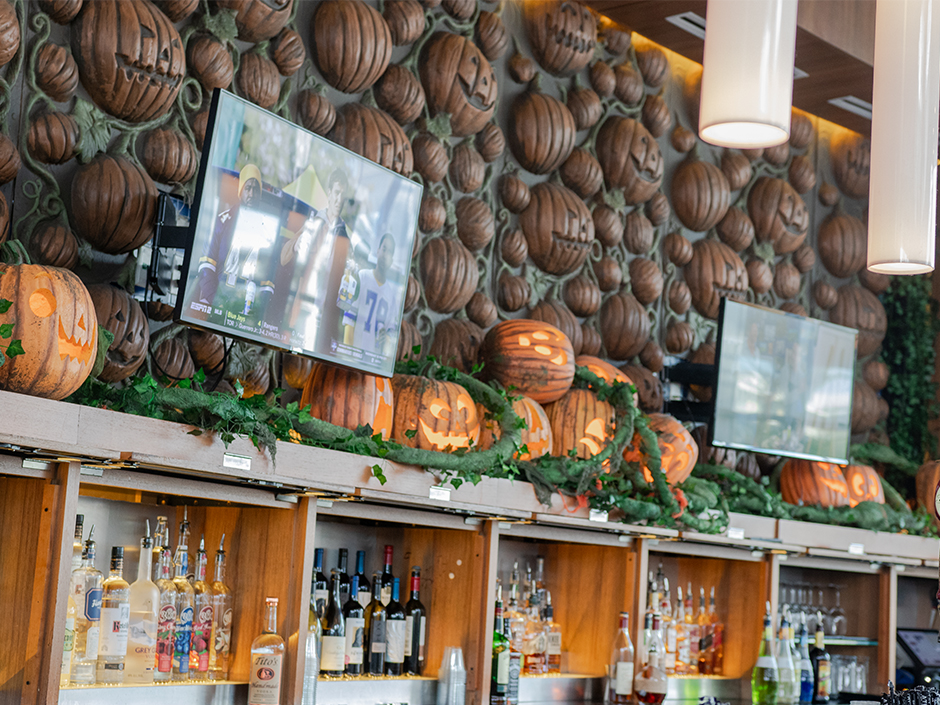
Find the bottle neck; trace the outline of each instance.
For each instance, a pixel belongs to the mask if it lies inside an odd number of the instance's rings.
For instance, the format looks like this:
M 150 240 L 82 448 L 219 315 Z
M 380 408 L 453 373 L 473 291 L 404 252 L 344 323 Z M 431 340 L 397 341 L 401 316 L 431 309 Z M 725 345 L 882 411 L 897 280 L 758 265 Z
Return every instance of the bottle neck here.
M 114 578 L 123 579 L 123 558 L 112 558 L 110 567 L 109 578 L 110 579 Z
M 381 601 L 381 582 L 379 574 L 375 573 L 373 575 L 372 590 L 372 594 L 373 600 L 377 601 Z
M 357 552 L 356 571 L 360 575 L 364 574 L 364 561 L 365 553 L 366 552 L 362 551 Z
M 420 575 L 416 573 L 412 573 L 411 580 L 411 599 L 418 600 L 420 592 Z
M 95 565 L 96 551 L 94 544 L 87 541 L 83 553 L 83 567 L 94 569 Z
M 149 581 L 152 570 L 153 548 L 152 540 L 146 539 L 142 539 L 141 544 L 140 559 L 138 563 L 137 581 Z
M 322 572 L 323 564 L 323 549 L 316 549 L 315 554 L 315 572 Z
M 400 584 L 397 578 L 393 580 L 391 601 L 398 602 L 400 595 Z
M 347 565 L 348 557 L 345 549 L 342 549 L 339 555 L 338 568 L 340 572 L 345 574 L 347 571 Z
M 220 551 L 216 555 L 214 570 L 214 581 L 220 583 L 224 583 L 225 557 L 224 552 Z
M 333 600 L 337 606 L 341 606 L 340 582 L 339 577 L 338 571 L 333 571 L 332 578 L 332 596 Z
M 277 633 L 277 602 L 270 602 L 266 604 L 265 619 L 265 625 L 264 632 L 272 634 Z
M 503 609 L 502 602 L 497 601 L 494 613 L 494 630 L 498 633 L 502 633 L 504 626 Z
M 390 576 L 392 572 L 393 554 L 393 546 L 385 546 L 384 569 L 383 573 Z
M 170 554 L 168 550 L 163 549 L 160 555 L 158 564 L 159 570 L 159 578 L 168 580 L 172 578 L 172 563 Z
M 816 631 L 815 638 L 815 643 L 816 647 L 820 649 L 824 649 L 825 647 L 824 633 L 821 629 Z
M 198 581 L 205 581 L 207 572 L 208 557 L 206 553 L 200 552 L 197 556 L 197 560 L 195 578 Z
M 621 614 L 619 618 L 619 628 L 621 631 L 629 633 L 629 615 Z
M 351 585 L 350 589 L 349 600 L 358 604 L 357 599 L 358 590 L 359 586 L 359 575 L 354 575 L 351 580 Z

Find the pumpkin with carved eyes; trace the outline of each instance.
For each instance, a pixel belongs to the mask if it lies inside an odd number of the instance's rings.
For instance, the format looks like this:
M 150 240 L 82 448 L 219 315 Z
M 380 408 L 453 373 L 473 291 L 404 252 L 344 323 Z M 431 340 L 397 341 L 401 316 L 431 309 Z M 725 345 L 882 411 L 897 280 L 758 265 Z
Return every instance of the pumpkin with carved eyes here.
M 567 187 L 549 182 L 541 182 L 530 189 L 530 203 L 519 218 L 528 246 L 529 255 L 539 268 L 549 274 L 562 275 L 570 273 L 581 267 L 589 254 L 594 240 L 594 223 L 590 212 L 584 202 Z
M 524 421 L 525 426 L 521 431 L 520 448 L 525 446 L 527 452 L 518 451 L 513 455 L 516 459 L 526 461 L 535 459 L 552 452 L 553 440 L 551 425 L 543 407 L 531 398 L 524 396 L 520 396 L 512 404 L 513 411 Z M 482 406 L 478 404 L 478 411 L 481 421 L 480 449 L 489 449 L 501 436 L 501 430 L 497 418 L 485 418 L 485 411 L 481 411 Z
M 820 505 L 824 507 L 837 506 L 845 506 L 849 504 L 849 491 L 845 477 L 837 464 L 798 459 L 791 459 L 786 461 L 780 477 L 780 488 L 783 500 L 791 504 Z
M 588 459 L 601 452 L 613 436 L 613 427 L 615 415 L 613 406 L 605 401 L 600 401 L 593 391 L 582 389 L 571 389 L 558 400 L 546 406 L 546 413 L 551 424 L 553 440 L 553 455 L 567 457 L 571 449 L 576 452 L 574 457 Z
M 689 431 L 672 415 L 652 412 L 649 416 L 649 428 L 656 433 L 661 457 L 661 469 L 665 474 L 667 482 L 672 485 L 678 485 L 688 479 L 699 457 L 699 448 Z M 630 445 L 624 449 L 623 458 L 629 462 L 640 462 L 646 482 L 652 482 L 653 478 L 639 450 L 640 440 L 639 436 L 635 435 Z
M 848 130 L 840 130 L 831 138 L 830 149 L 833 173 L 836 183 L 841 191 L 851 198 L 865 198 L 869 197 L 870 171 L 870 141 L 866 138 L 859 134 Z
M 785 254 L 795 251 L 805 240 L 809 225 L 809 215 L 804 201 L 790 184 L 783 180 L 770 177 L 760 177 L 755 183 L 748 195 L 748 211 L 754 224 L 756 237 L 759 242 L 772 242 L 776 254 Z
M 634 205 L 648 201 L 662 184 L 664 169 L 663 159 L 657 142 L 642 124 L 631 118 L 610 115 L 603 124 L 597 136 L 597 156 L 602 168 L 608 188 L 623 188 L 626 204 Z
M 329 134 L 329 139 L 352 151 L 400 174 L 410 176 L 413 170 L 413 154 L 410 142 L 402 129 L 395 120 L 382 110 L 364 105 L 360 103 L 352 102 L 345 104 L 336 111 L 336 119 L 332 130 Z
M 490 119 L 495 109 L 498 89 L 495 75 L 489 62 L 478 48 L 468 39 L 460 35 L 447 32 L 435 32 L 423 47 L 419 61 L 419 73 L 431 114 L 450 113 L 451 128 L 454 136 L 465 136 L 478 133 Z
M 697 311 L 708 318 L 717 319 L 720 299 L 723 295 L 736 300 L 743 300 L 748 288 L 748 273 L 742 260 L 730 247 L 716 240 L 702 239 L 693 243 L 693 258 L 683 271 L 691 294 L 692 303 Z
M 302 409 L 309 406 L 311 416 L 354 431 L 360 426 L 370 426 L 374 434 L 379 432 L 386 441 L 392 432 L 394 401 L 395 396 L 390 380 L 361 372 L 337 367 L 324 363 L 316 363 L 303 388 L 300 405 Z
M 121 0 L 97 0 L 84 3 L 71 29 L 72 52 L 78 66 L 81 82 L 95 103 L 114 116 L 134 123 L 148 121 L 164 115 L 174 103 L 186 72 L 185 51 L 177 30 L 165 15 L 148 0 L 129 2 Z
M 853 507 L 862 502 L 873 502 L 881 504 L 885 504 L 885 496 L 880 477 L 876 471 L 870 466 L 848 465 L 843 470 L 848 489 L 849 505 Z
M 439 381 L 423 377 L 410 375 L 395 375 L 392 380 L 395 407 L 393 417 L 392 438 L 407 447 L 439 451 L 474 447 L 478 444 L 480 433 L 480 421 L 475 403 L 465 388 L 456 383 Z
M 13 337 L 21 340 L 25 354 L 7 359 L 0 368 L 0 389 L 59 400 L 76 391 L 89 375 L 96 359 L 98 340 L 97 318 L 92 298 L 78 277 L 68 270 L 38 265 L 0 265 L 0 298 L 14 302 L 11 308 L 0 317 L 0 324 L 14 323 Z
M 523 5 L 525 27 L 530 46 L 537 62 L 548 72 L 557 76 L 569 76 L 580 72 L 593 57 L 597 39 L 597 20 L 588 8 L 579 3 L 566 0 L 527 0 Z
M 149 324 L 143 310 L 134 298 L 123 289 L 110 284 L 99 284 L 88 287 L 96 312 L 98 323 L 114 335 L 114 340 L 108 348 L 106 362 L 98 378 L 107 382 L 116 382 L 125 379 L 134 373 L 145 360 L 150 340 Z
M 507 387 L 513 385 L 521 393 L 542 404 L 557 400 L 567 392 L 573 381 L 575 369 L 575 356 L 571 342 L 560 330 L 546 323 L 525 319 L 515 319 L 501 322 L 488 331 L 481 349 L 481 358 L 484 363 L 484 373 Z

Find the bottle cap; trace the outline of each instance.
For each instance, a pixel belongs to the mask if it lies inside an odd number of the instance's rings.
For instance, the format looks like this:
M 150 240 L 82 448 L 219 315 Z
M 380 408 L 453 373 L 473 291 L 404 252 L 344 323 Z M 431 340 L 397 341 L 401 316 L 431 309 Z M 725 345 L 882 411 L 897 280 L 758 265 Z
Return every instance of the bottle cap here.
M 277 605 L 279 601 L 280 600 L 276 597 L 267 597 L 266 596 L 265 601 L 266 604 L 270 604 Z

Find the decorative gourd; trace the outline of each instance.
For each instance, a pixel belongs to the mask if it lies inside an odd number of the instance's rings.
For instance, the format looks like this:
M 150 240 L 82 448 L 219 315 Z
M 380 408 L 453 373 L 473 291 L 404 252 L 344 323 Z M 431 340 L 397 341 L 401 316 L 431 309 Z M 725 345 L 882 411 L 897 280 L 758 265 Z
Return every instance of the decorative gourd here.
M 741 252 L 749 247 L 753 241 L 755 233 L 754 225 L 749 216 L 741 209 L 735 206 L 728 209 L 725 215 L 717 225 L 717 232 L 722 242 L 736 252 Z
M 788 171 L 788 178 L 790 183 L 799 194 L 804 194 L 812 190 L 816 184 L 816 174 L 811 162 L 805 155 L 797 155 L 791 162 Z
M 805 113 L 795 108 L 791 108 L 790 138 L 789 141 L 791 146 L 796 149 L 803 149 L 807 147 L 813 139 L 814 133 L 814 128 L 811 118 Z
M 224 89 L 231 85 L 234 75 L 234 64 L 228 49 L 218 40 L 214 37 L 209 35 L 199 35 L 190 40 L 187 49 L 187 59 L 189 72 L 208 92 L 217 88 Z
M 562 398 L 546 406 L 545 410 L 552 428 L 553 446 L 552 455 L 567 457 L 572 450 L 576 458 L 588 459 L 601 452 L 613 436 L 614 408 L 608 402 L 599 400 L 594 392 L 584 389 L 570 389 Z
M 750 287 L 756 294 L 765 294 L 772 288 L 774 276 L 770 266 L 763 260 L 752 257 L 747 261 L 746 268 Z
M 27 138 L 27 144 L 30 154 L 38 161 L 49 164 L 62 164 L 68 161 L 74 156 L 79 138 L 79 129 L 76 121 L 69 113 L 51 112 L 39 115 L 31 122 Z
M 483 158 L 473 145 L 464 141 L 453 149 L 453 155 L 449 167 L 451 182 L 457 190 L 470 194 L 480 188 L 484 180 L 486 167 Z M 458 215 L 458 226 L 460 217 Z
M 379 12 L 370 5 L 360 0 L 350 0 L 342 2 L 323 2 L 318 5 L 311 24 L 314 46 L 313 57 L 321 74 L 328 84 L 345 93 L 359 93 L 374 85 L 388 67 L 392 53 L 392 37 L 387 23 Z
M 794 297 L 799 293 L 800 285 L 800 273 L 793 264 L 785 261 L 781 261 L 776 264 L 774 271 L 773 288 L 778 297 L 785 299 L 789 299 Z
M 807 310 L 799 303 L 791 301 L 787 301 L 780 304 L 779 310 L 799 316 L 806 318 L 808 315 Z
M 580 72 L 593 57 L 597 39 L 597 23 L 594 15 L 585 5 L 567 0 L 528 0 L 522 7 L 526 34 L 535 59 L 546 71 L 555 76 L 569 76 Z
M 274 62 L 262 55 L 254 52 L 250 52 L 242 55 L 241 62 L 236 79 L 236 84 L 239 93 L 260 107 L 267 109 L 272 108 L 277 101 L 280 93 L 280 82 L 278 69 Z
M 7 183 L 16 177 L 21 165 L 21 158 L 14 142 L 7 136 L 0 132 L 0 184 Z
M 114 116 L 133 123 L 144 122 L 163 116 L 173 105 L 181 87 L 186 70 L 185 54 L 180 36 L 168 18 L 148 0 L 125 2 L 121 0 L 96 0 L 84 3 L 71 29 L 72 53 L 77 63 L 82 84 L 95 103 Z
M 604 301 L 600 315 L 600 333 L 608 356 L 615 360 L 628 360 L 639 353 L 650 338 L 651 322 L 644 307 L 633 294 L 622 291 Z
M 695 341 L 695 334 L 690 324 L 684 321 L 678 321 L 674 320 L 668 324 L 665 343 L 667 351 L 672 354 L 677 355 L 685 352 L 691 348 Z
M 615 247 L 619 245 L 623 238 L 624 232 L 624 224 L 617 212 L 605 204 L 599 204 L 594 207 L 592 214 L 592 219 L 594 223 L 596 238 L 606 247 Z
M 528 283 L 524 276 L 514 276 L 505 271 L 500 277 L 498 287 L 498 300 L 501 307 L 508 312 L 514 312 L 520 310 L 528 304 L 531 291 Z
M 499 190 L 500 198 L 504 206 L 513 213 L 520 213 L 524 211 L 530 202 L 531 194 L 528 185 L 518 177 L 517 173 L 508 173 L 500 177 L 499 184 Z
M 571 153 L 560 168 L 560 175 L 564 184 L 582 198 L 589 198 L 599 191 L 603 183 L 603 174 L 599 163 L 593 155 L 587 150 L 577 147 Z
M 196 330 L 189 331 L 188 342 L 189 350 L 196 368 L 201 369 L 208 375 L 214 375 L 221 372 L 226 356 L 225 343 L 222 337 L 214 333 Z M 286 362 L 287 359 L 311 362 L 308 358 L 284 354 L 283 357 Z M 286 371 L 289 367 L 285 361 L 285 377 L 291 386 L 300 389 L 303 385 L 303 381 L 298 385 L 290 383 L 290 378 Z M 309 364 L 306 369 L 309 375 Z
M 483 373 L 507 387 L 513 384 L 519 392 L 542 404 L 557 400 L 567 392 L 573 382 L 575 367 L 575 357 L 570 340 L 558 329 L 542 322 L 523 319 L 501 321 L 486 334 L 481 351 L 481 357 L 484 363 Z
M 427 233 L 433 233 L 439 231 L 443 227 L 446 220 L 446 209 L 441 199 L 425 191 L 419 210 L 418 226 L 421 231 Z
M 645 42 L 636 47 L 636 57 L 638 66 L 646 84 L 651 87 L 658 88 L 665 82 L 669 71 L 669 64 L 665 52 L 654 44 Z
M 142 162 L 149 175 L 156 181 L 166 184 L 186 183 L 194 177 L 199 165 L 198 156 L 194 147 L 179 131 L 162 128 L 158 128 L 147 133 L 143 139 Z
M 564 103 L 549 95 L 533 90 L 528 90 L 517 96 L 512 105 L 512 116 L 509 142 L 512 153 L 523 168 L 535 174 L 547 174 L 561 166 L 572 152 L 575 143 L 576 129 L 573 117 Z
M 652 197 L 644 206 L 644 211 L 650 221 L 654 226 L 658 226 L 667 222 L 671 213 L 671 207 L 667 198 L 662 192 L 657 192 Z
M 586 322 L 581 324 L 583 341 L 582 346 L 582 355 L 596 355 L 600 354 L 602 343 L 600 333 L 592 326 Z
M 873 502 L 884 505 L 885 499 L 884 491 L 879 474 L 871 466 L 847 465 L 843 471 L 848 489 L 849 506 L 855 507 L 861 502 Z
M 638 255 L 643 255 L 648 253 L 652 247 L 655 236 L 653 224 L 640 209 L 636 209 L 626 216 L 623 227 L 623 241 L 628 252 Z
M 820 258 L 827 271 L 839 278 L 848 278 L 865 268 L 867 260 L 867 228 L 860 220 L 838 209 L 822 223 L 819 229 L 817 243 Z
M 458 236 L 465 246 L 472 251 L 479 251 L 488 245 L 495 235 L 495 220 L 492 211 L 484 201 L 475 197 L 466 196 L 460 199 L 456 204 L 457 232 Z
M 38 265 L 0 265 L 0 298 L 13 302 L 11 308 L 0 317 L 0 324 L 14 323 L 13 337 L 20 339 L 25 354 L 8 358 L 0 368 L 0 389 L 59 400 L 68 396 L 81 386 L 91 371 L 95 361 L 98 341 L 97 320 L 92 299 L 78 277 L 66 270 Z
M 422 339 L 421 335 L 414 324 L 408 321 L 402 321 L 399 336 L 399 342 L 396 359 L 398 361 L 402 361 L 412 359 L 417 359 L 420 355 L 422 344 Z M 414 352 L 417 347 L 418 355 Z
M 599 131 L 596 144 L 598 159 L 603 170 L 608 188 L 623 188 L 626 204 L 633 205 L 646 202 L 658 190 L 662 183 L 664 167 L 662 156 L 657 142 L 642 124 L 630 118 L 613 115 L 607 118 Z
M 840 198 L 840 194 L 837 187 L 829 183 L 824 182 L 819 188 L 818 197 L 820 203 L 825 206 L 830 207 L 836 205 Z
M 824 507 L 834 507 L 849 505 L 848 485 L 839 467 L 835 464 L 798 459 L 788 459 L 784 465 L 780 477 L 780 488 L 784 501 L 791 504 L 820 505 Z
M 472 372 L 477 363 L 479 356 L 479 349 L 484 337 L 484 331 L 472 321 L 454 318 L 450 318 L 439 322 L 435 328 L 433 341 L 429 353 L 443 363 L 468 374 Z
M 440 313 L 454 313 L 466 305 L 476 290 L 479 279 L 479 272 L 475 258 L 461 242 L 448 238 L 436 238 L 428 241 L 421 253 L 420 264 L 420 274 L 428 305 L 431 309 Z
M 298 98 L 298 115 L 300 123 L 307 129 L 321 136 L 326 136 L 334 126 L 336 119 L 336 111 L 332 103 L 321 93 L 311 90 L 304 90 Z
M 524 235 L 521 229 L 514 229 L 506 232 L 502 240 L 500 251 L 504 261 L 512 267 L 518 267 L 528 258 L 528 246 Z
M 78 86 L 79 78 L 77 65 L 68 50 L 64 47 L 51 43 L 44 43 L 40 49 L 36 59 L 36 80 L 37 86 L 56 102 L 66 102 L 72 98 Z
M 597 285 L 586 276 L 578 275 L 568 280 L 564 286 L 564 298 L 565 302 L 572 312 L 581 317 L 588 317 L 597 312 L 601 304 L 601 291 Z
M 664 401 L 662 384 L 658 376 L 645 367 L 634 365 L 627 365 L 620 369 L 633 380 L 639 399 L 639 408 L 646 413 L 662 412 Z
M 631 33 L 617 28 L 613 23 L 608 24 L 609 20 L 603 16 L 600 18 L 602 31 L 600 33 L 600 37 L 606 44 L 608 52 L 614 55 L 621 55 L 626 54 L 632 43 Z
M 617 98 L 628 106 L 638 105 L 644 94 L 644 90 L 642 77 L 633 67 L 632 63 L 624 62 L 613 68 L 616 83 L 614 93 Z
M 470 19 L 474 13 L 476 5 L 475 0 L 443 0 L 442 4 L 445 11 L 459 21 L 464 22 Z
M 870 141 L 866 138 L 859 134 L 848 130 L 839 130 L 832 136 L 830 144 L 830 151 L 833 174 L 837 185 L 842 192 L 851 198 L 867 198 L 869 194 L 870 160 Z
M 613 96 L 616 86 L 616 77 L 614 72 L 610 65 L 602 61 L 596 61 L 591 67 L 589 75 L 591 86 L 601 98 L 608 98 Z
M 401 125 L 406 125 L 417 119 L 421 114 L 425 105 L 425 98 L 424 91 L 417 77 L 409 70 L 397 64 L 391 64 L 376 83 L 373 90 L 377 105 L 391 116 Z
M 672 232 L 667 235 L 664 241 L 666 256 L 676 267 L 683 267 L 691 261 L 693 254 L 693 250 L 691 242 L 679 232 Z
M 629 263 L 629 271 L 632 293 L 641 304 L 651 304 L 662 295 L 664 284 L 664 278 L 658 264 L 653 260 L 643 257 L 636 257 Z
M 575 356 L 581 354 L 582 342 L 582 334 L 580 324 L 570 309 L 562 302 L 554 300 L 542 300 L 529 310 L 529 319 L 544 322 L 563 332 L 570 342 Z
M 390 0 L 385 3 L 383 14 L 390 32 L 393 44 L 397 46 L 402 46 L 413 43 L 423 33 L 425 26 L 425 18 L 423 9 L 417 0 Z
M 792 255 L 792 259 L 794 266 L 802 273 L 810 272 L 814 267 L 816 263 L 816 252 L 808 243 L 804 242 Z
M 254 43 L 274 37 L 287 23 L 292 15 L 294 0 L 217 0 L 219 5 L 236 11 L 235 21 L 238 32 L 238 38 L 245 42 Z
M 674 280 L 670 285 L 668 295 L 669 306 L 677 315 L 684 315 L 688 310 L 691 305 L 691 293 L 688 286 L 684 281 Z
M 783 166 L 789 158 L 789 142 L 785 142 L 771 147 L 764 148 L 763 158 L 769 163 L 778 167 Z
M 752 169 L 750 161 L 740 152 L 729 149 L 725 149 L 721 158 L 721 169 L 727 180 L 730 188 L 733 191 L 739 190 L 749 183 L 752 173 Z
M 431 114 L 446 113 L 450 114 L 451 128 L 454 135 L 460 137 L 477 133 L 491 118 L 495 109 L 498 89 L 495 75 L 489 62 L 476 46 L 463 36 L 446 32 L 435 32 L 423 47 L 419 61 L 419 73 Z
M 550 182 L 542 182 L 531 188 L 531 201 L 521 215 L 519 221 L 526 238 L 530 257 L 540 269 L 549 274 L 562 275 L 570 273 L 581 267 L 590 252 L 594 237 L 594 226 L 592 217 L 583 201 L 567 188 Z
M 535 77 L 537 70 L 535 62 L 517 52 L 512 55 L 507 63 L 507 69 L 510 76 L 515 82 L 523 84 L 528 83 Z
M 717 319 L 720 297 L 724 295 L 736 300 L 742 300 L 748 288 L 748 274 L 739 256 L 725 244 L 711 239 L 702 239 L 693 243 L 693 258 L 684 270 L 685 280 L 689 287 L 693 304 L 698 312 L 708 318 Z
M 619 290 L 623 279 L 623 272 L 621 264 L 615 259 L 609 256 L 605 256 L 593 263 L 593 267 L 598 284 L 601 291 L 607 292 Z
M 191 378 L 195 372 L 194 362 L 186 346 L 177 338 L 170 338 L 161 342 L 152 353 L 151 360 L 155 375 L 163 384 L 163 377 L 168 381 L 170 387 L 181 380 Z
M 818 279 L 814 284 L 813 289 L 814 300 L 820 308 L 827 311 L 833 308 L 838 301 L 838 292 L 828 283 Z
M 68 227 L 58 222 L 46 222 L 38 227 L 32 234 L 29 245 L 29 253 L 34 263 L 54 267 L 71 269 L 78 263 L 78 244 L 77 240 Z M 0 223 L 0 231 L 4 228 Z
M 531 398 L 522 396 L 513 401 L 512 406 L 513 410 L 523 421 L 526 425 L 521 430 L 520 448 L 525 447 L 527 452 L 518 451 L 512 456 L 521 461 L 533 460 L 552 452 L 553 441 L 551 425 L 543 407 Z M 486 449 L 501 437 L 501 431 L 497 419 L 488 419 L 481 416 L 481 428 L 480 447 Z
M 481 292 L 476 292 L 466 306 L 466 311 L 468 318 L 482 328 L 487 328 L 494 324 L 498 318 L 498 311 L 494 302 L 485 294 Z
M 434 136 L 429 133 L 422 132 L 415 137 L 412 145 L 415 170 L 427 181 L 434 182 L 441 182 L 449 170 L 449 158 L 443 144 Z
M 828 315 L 833 323 L 859 329 L 857 351 L 858 357 L 866 357 L 877 350 L 885 336 L 887 325 L 886 313 L 881 303 L 870 291 L 856 285 L 849 284 L 839 288 L 837 302 Z
M 414 276 L 409 274 L 404 303 L 403 308 L 404 312 L 410 312 L 417 304 L 420 298 L 420 285 L 418 281 Z
M 644 101 L 641 115 L 643 123 L 654 137 L 658 138 L 665 134 L 672 125 L 672 114 L 662 96 L 650 94 L 646 97 Z
M 684 154 L 692 150 L 696 143 L 696 134 L 681 124 L 677 123 L 670 137 L 670 143 L 677 152 Z
M 87 288 L 93 302 L 98 323 L 113 334 L 113 341 L 108 349 L 103 369 L 98 378 L 106 382 L 116 382 L 126 379 L 136 371 L 145 360 L 150 340 L 149 326 L 146 316 L 137 301 L 124 290 L 109 284 L 97 284 Z
M 883 361 L 872 359 L 867 362 L 863 368 L 863 377 L 866 383 L 875 391 L 880 391 L 886 387 L 890 374 L 889 367 Z
M 52 20 L 61 25 L 69 24 L 77 15 L 83 4 L 82 0 L 38 0 L 39 8 L 44 12 L 49 15 Z M 14 22 L 18 28 L 14 14 Z
M 109 254 L 123 254 L 131 251 L 149 240 L 153 233 L 158 189 L 142 167 L 121 156 L 114 157 L 101 153 L 89 163 L 80 167 L 73 177 L 71 189 L 72 223 L 77 233 L 96 249 Z
M 730 204 L 730 189 L 727 178 L 719 168 L 707 162 L 687 158 L 678 168 L 673 177 L 671 188 L 673 207 L 678 218 L 685 226 L 694 231 L 703 232 L 712 228 L 725 216 Z
M 502 57 L 509 45 L 509 37 L 506 29 L 499 15 L 484 10 L 479 13 L 475 31 L 475 38 L 478 46 L 489 61 L 494 61 Z
M 272 58 L 281 76 L 290 76 L 296 73 L 303 64 L 306 57 L 306 50 L 302 39 L 298 32 L 290 28 L 284 27 L 271 43 Z
M 578 131 L 588 129 L 594 126 L 603 114 L 603 107 L 598 93 L 590 88 L 576 88 L 568 93 L 566 104 L 574 119 L 575 126 Z
M 854 386 L 852 403 L 851 432 L 855 434 L 865 433 L 873 428 L 878 423 L 880 412 L 877 393 L 863 381 L 857 381 Z
M 663 369 L 665 355 L 660 345 L 651 339 L 644 347 L 639 356 L 643 366 L 654 373 L 658 373 Z
M 477 149 L 485 162 L 489 163 L 493 162 L 503 155 L 505 148 L 505 137 L 501 128 L 494 123 L 491 122 L 486 124 L 482 130 L 476 136 Z
M 633 384 L 629 377 L 613 365 L 599 358 L 583 354 L 576 357 L 575 362 L 576 366 L 587 367 L 589 371 L 596 375 L 608 383 L 612 383 L 616 381 L 628 384 Z
M 174 23 L 180 22 L 190 16 L 198 6 L 200 0 L 157 0 L 156 4 L 161 11 Z
M 715 344 L 706 340 L 689 356 L 688 361 L 694 364 L 714 365 L 716 358 L 716 349 Z M 699 400 L 705 402 L 710 402 L 713 395 L 713 391 L 712 386 L 690 385 L 690 392 Z
M 303 388 L 300 404 L 302 409 L 309 406 L 311 416 L 354 431 L 361 426 L 369 426 L 384 439 L 392 437 L 394 412 L 397 393 L 393 391 L 394 381 L 323 363 L 316 363 Z M 402 438 L 400 442 L 408 446 L 408 439 Z
M 783 180 L 770 177 L 760 177 L 755 183 L 748 195 L 748 211 L 755 226 L 755 233 L 759 242 L 772 242 L 776 254 L 785 254 L 795 251 L 805 240 L 809 224 L 809 215 L 803 200 L 790 184 Z
M 383 166 L 403 175 L 410 176 L 413 169 L 413 156 L 410 143 L 402 128 L 384 111 L 353 102 L 345 104 L 337 110 L 336 122 L 329 135 L 329 139 Z M 323 3 L 322 7 L 332 3 Z

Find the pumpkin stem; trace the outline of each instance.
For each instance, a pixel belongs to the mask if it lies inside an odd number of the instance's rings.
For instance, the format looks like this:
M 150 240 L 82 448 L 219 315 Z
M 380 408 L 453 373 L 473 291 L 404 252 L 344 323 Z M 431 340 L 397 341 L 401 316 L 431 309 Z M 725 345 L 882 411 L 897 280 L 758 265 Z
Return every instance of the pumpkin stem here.
M 22 242 L 15 239 L 9 239 L 0 246 L 0 260 L 7 264 L 17 266 L 31 263 L 29 255 Z

